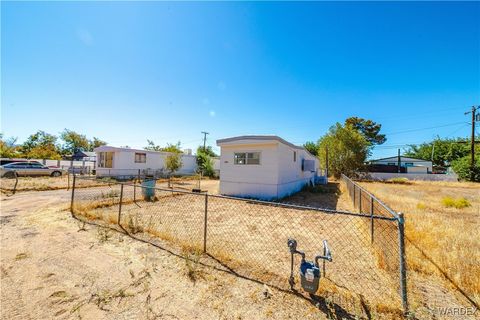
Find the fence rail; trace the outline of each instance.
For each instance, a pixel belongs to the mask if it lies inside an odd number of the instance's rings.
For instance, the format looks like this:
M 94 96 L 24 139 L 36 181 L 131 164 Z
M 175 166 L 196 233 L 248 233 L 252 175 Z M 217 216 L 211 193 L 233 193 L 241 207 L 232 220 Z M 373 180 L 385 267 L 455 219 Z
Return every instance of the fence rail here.
M 403 222 L 401 214 L 392 214 L 384 209 L 370 212 L 356 212 L 340 211 L 280 203 L 238 198 L 166 188 L 150 188 L 130 182 L 123 183 L 108 181 L 102 187 L 76 188 L 78 184 L 87 178 L 74 175 L 71 202 L 71 212 L 77 219 L 94 221 L 99 224 L 113 226 L 135 238 L 154 243 L 166 243 L 181 250 L 196 250 L 206 253 L 221 265 L 238 274 L 289 291 L 290 257 L 286 239 L 294 238 L 310 260 L 322 251 L 322 240 L 328 240 L 334 261 L 326 263 L 319 294 L 328 297 L 334 302 L 356 310 L 366 302 L 373 307 L 387 304 L 397 310 L 407 307 L 402 281 L 403 273 L 402 260 Z M 147 191 L 154 192 L 154 197 L 146 197 Z

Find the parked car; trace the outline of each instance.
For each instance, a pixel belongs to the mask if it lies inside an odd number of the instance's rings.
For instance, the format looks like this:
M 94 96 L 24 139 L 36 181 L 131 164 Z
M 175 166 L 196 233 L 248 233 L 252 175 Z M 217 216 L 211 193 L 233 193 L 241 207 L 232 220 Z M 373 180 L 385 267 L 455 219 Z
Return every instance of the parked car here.
M 16 162 L 7 164 L 0 166 L 0 177 L 12 178 L 16 176 L 47 176 L 58 177 L 62 175 L 63 171 L 58 168 L 50 168 L 40 163 L 35 161 L 36 162 Z

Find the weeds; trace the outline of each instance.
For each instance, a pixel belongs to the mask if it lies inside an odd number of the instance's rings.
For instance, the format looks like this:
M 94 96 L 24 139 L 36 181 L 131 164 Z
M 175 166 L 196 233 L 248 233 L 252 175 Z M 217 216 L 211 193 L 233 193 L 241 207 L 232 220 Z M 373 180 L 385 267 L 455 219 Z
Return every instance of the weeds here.
M 199 249 L 185 248 L 182 250 L 185 258 L 186 273 L 188 278 L 194 282 L 198 279 L 199 273 L 198 269 L 200 260 L 202 255 L 202 253 Z
M 145 230 L 144 229 L 141 225 L 137 216 L 131 217 L 133 216 L 129 216 L 128 221 L 127 227 L 128 229 L 132 234 L 141 233 Z
M 15 256 L 15 260 L 17 261 L 22 260 L 28 258 L 28 254 L 23 252 L 24 253 L 20 253 Z
M 466 198 L 462 197 L 457 199 L 450 197 L 447 196 L 442 199 L 442 203 L 445 207 L 450 208 L 452 207 L 457 209 L 461 209 L 472 206 L 471 205 L 471 204 Z
M 97 229 L 97 236 L 99 240 L 100 243 L 104 243 L 111 239 L 112 238 L 112 234 L 111 230 L 110 230 L 106 228 L 101 228 L 101 227 Z

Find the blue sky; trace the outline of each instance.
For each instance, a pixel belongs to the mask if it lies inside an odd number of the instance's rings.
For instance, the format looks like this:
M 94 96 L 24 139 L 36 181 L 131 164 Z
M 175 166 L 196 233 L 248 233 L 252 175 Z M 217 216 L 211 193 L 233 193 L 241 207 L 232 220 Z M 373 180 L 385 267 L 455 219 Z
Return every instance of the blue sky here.
M 468 117 L 463 114 L 472 104 L 480 104 L 480 3 L 416 2 L 399 3 L 373 2 L 350 3 L 346 2 L 233 2 L 171 2 L 48 2 L 1 2 L 1 130 L 5 135 L 18 137 L 20 142 L 39 129 L 55 134 L 66 128 L 101 138 L 116 146 L 145 147 L 147 138 L 161 144 L 180 140 L 183 147 L 195 147 L 201 143 L 201 131 L 209 131 L 208 143 L 214 145 L 217 138 L 246 134 L 276 134 L 296 144 L 318 139 L 336 122 L 342 122 L 349 116 L 365 117 L 381 123 L 389 141 L 374 151 L 374 158 L 394 154 L 397 146 L 429 140 L 436 136 L 467 136 L 469 132 Z

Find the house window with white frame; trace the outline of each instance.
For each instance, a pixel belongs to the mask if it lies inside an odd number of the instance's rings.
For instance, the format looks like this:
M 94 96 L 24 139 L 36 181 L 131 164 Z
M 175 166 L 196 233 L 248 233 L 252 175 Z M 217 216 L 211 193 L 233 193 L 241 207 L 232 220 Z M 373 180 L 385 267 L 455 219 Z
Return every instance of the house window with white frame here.
M 146 163 L 146 153 L 135 153 L 135 163 Z
M 100 152 L 99 155 L 98 167 L 101 168 L 113 168 L 113 158 L 114 152 Z
M 243 152 L 241 153 L 234 153 L 234 164 L 239 165 L 259 165 L 260 163 L 260 152 Z

